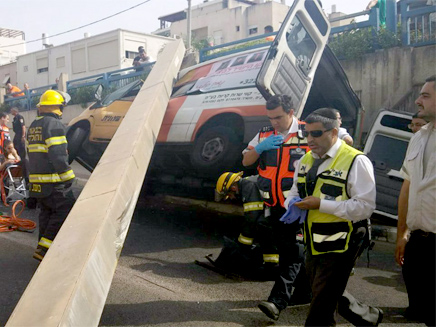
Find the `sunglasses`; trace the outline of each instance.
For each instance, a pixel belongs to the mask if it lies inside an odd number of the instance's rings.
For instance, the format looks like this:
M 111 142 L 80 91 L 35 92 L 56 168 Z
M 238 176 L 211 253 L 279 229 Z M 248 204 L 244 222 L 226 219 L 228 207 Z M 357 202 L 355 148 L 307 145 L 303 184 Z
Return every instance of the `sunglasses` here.
M 321 137 L 324 133 L 329 131 L 333 129 L 332 127 L 332 129 L 324 130 L 325 131 L 321 130 L 307 131 L 303 131 L 303 136 L 306 138 L 310 135 L 315 138 L 317 138 Z

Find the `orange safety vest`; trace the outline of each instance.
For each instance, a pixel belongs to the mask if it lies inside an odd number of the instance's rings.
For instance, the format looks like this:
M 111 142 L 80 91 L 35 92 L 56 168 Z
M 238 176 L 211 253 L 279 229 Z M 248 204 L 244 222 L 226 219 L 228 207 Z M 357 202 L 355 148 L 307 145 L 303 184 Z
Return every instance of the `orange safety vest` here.
M 7 126 L 0 126 L 0 154 L 4 154 L 4 141 L 6 140 L 10 140 L 10 136 L 9 129 Z
M 296 162 L 309 150 L 306 139 L 302 136 L 301 132 L 305 123 L 299 122 L 299 132 L 289 134 L 280 148 L 264 151 L 260 156 L 258 169 L 259 175 L 258 182 L 258 186 L 262 194 L 264 201 L 267 206 L 275 206 L 279 203 L 283 207 L 286 198 L 293 184 L 293 180 Z M 277 133 L 273 127 L 263 127 L 259 133 L 259 143 L 269 136 Z

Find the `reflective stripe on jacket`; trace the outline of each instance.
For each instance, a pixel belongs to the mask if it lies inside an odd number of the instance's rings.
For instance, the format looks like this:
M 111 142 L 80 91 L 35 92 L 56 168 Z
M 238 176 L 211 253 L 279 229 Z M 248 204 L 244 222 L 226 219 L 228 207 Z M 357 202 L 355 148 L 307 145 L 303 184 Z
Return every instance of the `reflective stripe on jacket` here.
M 307 196 L 312 195 L 321 199 L 333 201 L 344 201 L 350 199 L 347 190 L 347 178 L 353 163 L 357 156 L 363 153 L 347 145 L 342 141 L 340 148 L 327 169 L 319 174 L 312 194 L 306 182 L 306 177 L 308 172 L 312 166 L 314 159 L 310 153 L 306 154 L 300 161 L 297 184 L 300 197 L 303 198 Z M 351 221 L 329 214 L 320 212 L 319 210 L 309 210 L 306 225 L 305 241 L 310 243 L 312 254 L 315 255 L 332 252 L 342 253 L 348 249 L 348 245 L 353 226 Z M 310 237 L 310 241 L 306 237 Z
M 306 139 L 298 137 L 298 133 L 293 133 L 288 135 L 279 149 L 274 149 L 263 152 L 260 156 L 258 170 L 259 174 L 258 185 L 264 199 L 265 205 L 272 206 L 280 205 L 284 208 L 284 202 L 293 184 L 293 180 L 296 162 L 309 150 Z M 259 143 L 269 136 L 278 133 L 271 126 L 263 129 L 259 132 Z M 299 121 L 299 130 L 302 129 L 303 124 Z
M 68 163 L 67 142 L 65 134 L 65 128 L 56 114 L 50 113 L 44 113 L 39 116 L 33 121 L 28 130 L 29 154 L 29 179 L 30 185 L 29 189 L 31 197 L 46 197 L 50 195 L 54 185 L 66 182 L 75 178 L 75 174 Z
M 238 182 L 243 204 L 245 221 L 250 223 L 249 226 L 253 226 L 253 230 L 249 229 L 245 231 L 243 230 L 239 236 L 238 239 L 239 242 L 245 245 L 252 245 L 256 231 L 255 227 L 259 219 L 263 216 L 264 212 L 264 206 L 262 198 L 258 188 L 256 184 L 256 176 L 251 176 L 249 177 L 243 178 Z

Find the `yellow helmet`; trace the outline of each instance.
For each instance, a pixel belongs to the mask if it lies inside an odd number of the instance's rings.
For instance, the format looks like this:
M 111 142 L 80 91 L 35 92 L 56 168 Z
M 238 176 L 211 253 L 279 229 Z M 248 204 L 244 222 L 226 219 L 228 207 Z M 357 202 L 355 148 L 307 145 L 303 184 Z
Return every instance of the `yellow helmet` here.
M 39 108 L 40 106 L 57 105 L 62 106 L 66 104 L 66 102 L 63 96 L 60 92 L 53 90 L 47 90 L 41 95 L 40 100 L 40 101 L 37 105 Z
M 240 180 L 243 174 L 243 172 L 236 173 L 230 172 L 226 172 L 221 175 L 218 179 L 216 186 L 215 193 L 215 201 L 219 202 L 219 201 L 227 199 L 230 188 L 234 183 Z

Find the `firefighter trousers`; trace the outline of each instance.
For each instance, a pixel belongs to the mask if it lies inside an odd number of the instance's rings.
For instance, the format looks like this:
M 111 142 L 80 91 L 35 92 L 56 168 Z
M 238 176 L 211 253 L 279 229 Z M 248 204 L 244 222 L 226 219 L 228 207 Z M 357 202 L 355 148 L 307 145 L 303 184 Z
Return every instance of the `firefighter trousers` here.
M 54 187 L 50 196 L 42 198 L 38 198 L 38 203 L 40 207 L 39 222 L 39 240 L 43 237 L 49 240 L 53 241 L 69 213 L 75 202 L 74 196 L 71 190 L 64 192 L 64 188 L 62 184 Z

